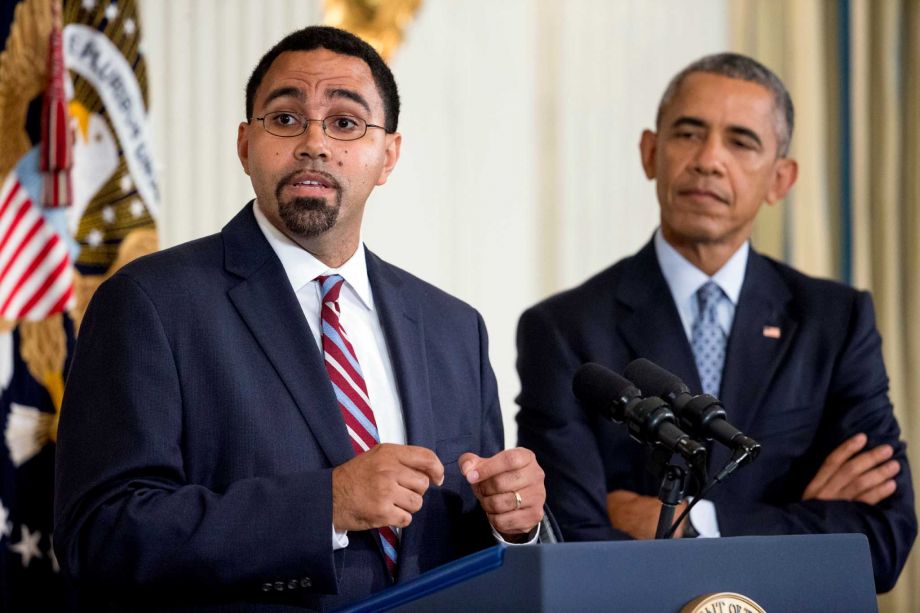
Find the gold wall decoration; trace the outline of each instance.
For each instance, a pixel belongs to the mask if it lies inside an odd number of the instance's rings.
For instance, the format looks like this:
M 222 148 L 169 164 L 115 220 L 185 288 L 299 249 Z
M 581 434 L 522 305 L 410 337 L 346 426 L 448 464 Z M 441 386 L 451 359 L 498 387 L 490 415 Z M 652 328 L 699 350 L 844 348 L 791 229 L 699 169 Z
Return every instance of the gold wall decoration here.
M 388 63 L 403 40 L 405 31 L 421 5 L 421 0 L 324 0 L 324 20 L 326 24 L 346 30 L 362 38 L 374 47 Z

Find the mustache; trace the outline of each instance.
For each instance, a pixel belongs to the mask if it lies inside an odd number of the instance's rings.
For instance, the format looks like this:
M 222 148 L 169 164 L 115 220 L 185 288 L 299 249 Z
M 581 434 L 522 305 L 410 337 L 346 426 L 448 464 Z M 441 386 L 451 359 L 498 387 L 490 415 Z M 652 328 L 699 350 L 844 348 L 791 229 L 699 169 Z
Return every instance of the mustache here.
M 310 175 L 311 178 L 318 177 L 322 177 L 329 185 L 332 189 L 339 189 L 340 186 L 338 180 L 331 174 L 327 172 L 319 170 L 315 170 L 307 168 L 302 168 L 293 171 L 284 176 L 279 183 L 279 188 L 283 185 L 292 183 L 299 179 L 303 180 L 301 176 L 304 175 Z
M 678 188 L 677 193 L 681 195 L 685 195 L 691 193 L 703 193 L 715 198 L 721 202 L 728 203 L 729 198 L 722 190 L 705 185 L 687 185 Z
M 282 201 L 282 192 L 285 186 L 292 184 L 297 179 L 308 173 L 312 178 L 321 177 L 332 189 L 336 190 L 337 198 L 341 198 L 341 192 L 339 183 L 335 177 L 328 172 L 305 169 L 300 169 L 291 172 L 284 176 L 276 185 L 275 195 L 278 202 Z M 325 201 L 321 199 L 305 198 L 297 198 L 296 203 L 302 208 L 309 210 L 322 210 L 325 205 Z

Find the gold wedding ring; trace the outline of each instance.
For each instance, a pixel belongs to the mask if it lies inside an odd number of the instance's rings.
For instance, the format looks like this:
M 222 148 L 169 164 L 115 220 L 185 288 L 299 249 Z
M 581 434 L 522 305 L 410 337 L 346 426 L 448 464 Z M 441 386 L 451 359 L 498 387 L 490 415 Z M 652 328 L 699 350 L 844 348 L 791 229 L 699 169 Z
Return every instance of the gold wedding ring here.
M 521 495 L 516 491 L 514 492 L 513 492 L 515 499 L 515 510 L 519 510 L 522 506 L 523 502 Z

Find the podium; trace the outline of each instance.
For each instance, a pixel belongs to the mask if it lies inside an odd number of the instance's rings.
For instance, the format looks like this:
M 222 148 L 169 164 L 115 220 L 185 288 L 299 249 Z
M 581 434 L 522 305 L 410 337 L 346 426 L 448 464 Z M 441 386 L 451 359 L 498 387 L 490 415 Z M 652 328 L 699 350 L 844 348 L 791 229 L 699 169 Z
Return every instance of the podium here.
M 357 612 L 394 610 L 399 611 L 648 611 L 678 613 L 685 604 L 704 594 L 730 591 L 747 596 L 769 612 L 863 612 L 878 611 L 867 538 L 860 534 L 842 534 L 641 541 L 565 543 L 519 547 L 497 546 L 460 559 L 379 593 L 344 610 Z M 730 613 L 727 609 L 713 608 L 714 613 Z

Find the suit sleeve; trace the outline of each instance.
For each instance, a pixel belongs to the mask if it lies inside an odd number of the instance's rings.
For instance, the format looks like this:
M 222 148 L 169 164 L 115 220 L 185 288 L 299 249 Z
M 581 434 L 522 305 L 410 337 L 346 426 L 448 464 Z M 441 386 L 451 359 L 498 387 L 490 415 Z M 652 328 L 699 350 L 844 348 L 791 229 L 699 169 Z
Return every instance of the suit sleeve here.
M 855 301 L 851 323 L 843 349 L 837 360 L 817 437 L 812 447 L 814 458 L 797 491 L 797 499 L 828 454 L 847 438 L 863 431 L 868 437 L 867 449 L 883 444 L 892 445 L 895 458 L 901 463 L 901 470 L 896 477 L 897 490 L 893 495 L 874 506 L 860 502 L 807 500 L 780 505 L 739 501 L 719 501 L 716 505 L 721 535 L 824 533 L 864 533 L 869 540 L 877 590 L 882 593 L 892 588 L 905 562 L 917 532 L 914 498 L 905 444 L 899 440 L 900 432 L 888 395 L 888 381 L 881 352 L 881 340 L 876 328 L 871 298 L 868 293 L 860 293 Z
M 64 397 L 57 449 L 54 548 L 64 572 L 90 586 L 119 586 L 132 590 L 156 588 L 196 589 L 206 594 L 260 591 L 263 581 L 282 579 L 311 585 L 314 591 L 334 594 L 337 590 L 330 531 L 332 525 L 331 470 L 248 478 L 229 483 L 218 491 L 190 483 L 183 462 L 183 417 L 186 409 L 177 371 L 181 359 L 172 346 L 151 297 L 132 279 L 121 273 L 100 287 L 90 305 L 82 325 Z
M 628 537 L 611 526 L 606 510 L 607 482 L 604 465 L 592 424 L 572 392 L 572 379 L 581 362 L 553 322 L 538 306 L 525 312 L 520 319 L 517 332 L 517 367 L 521 383 L 521 392 L 517 400 L 521 408 L 517 416 L 519 445 L 532 449 L 546 474 L 547 503 L 555 517 L 566 540 L 575 541 L 620 539 Z

